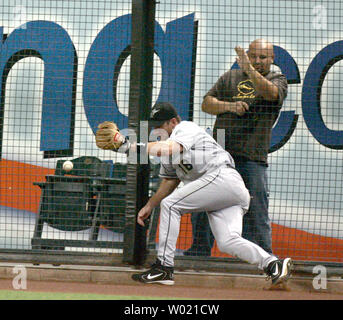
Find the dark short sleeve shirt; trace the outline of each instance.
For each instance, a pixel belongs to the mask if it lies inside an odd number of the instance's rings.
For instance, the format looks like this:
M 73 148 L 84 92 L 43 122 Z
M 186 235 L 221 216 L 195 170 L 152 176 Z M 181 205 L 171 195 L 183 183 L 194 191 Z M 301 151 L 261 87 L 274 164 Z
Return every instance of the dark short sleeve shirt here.
M 278 87 L 278 100 L 274 101 L 267 101 L 262 96 L 258 95 L 252 82 L 246 74 L 239 69 L 234 69 L 223 74 L 205 96 L 211 96 L 215 97 L 219 100 L 232 102 L 239 101 L 245 101 L 249 106 L 249 111 L 242 116 L 229 112 L 217 115 L 214 130 L 215 138 L 219 128 L 225 130 L 225 149 L 235 158 L 240 157 L 267 164 L 268 152 L 271 139 L 271 131 L 274 124 L 278 117 L 282 105 L 287 93 L 287 80 L 284 75 L 274 72 L 270 72 L 264 77 Z

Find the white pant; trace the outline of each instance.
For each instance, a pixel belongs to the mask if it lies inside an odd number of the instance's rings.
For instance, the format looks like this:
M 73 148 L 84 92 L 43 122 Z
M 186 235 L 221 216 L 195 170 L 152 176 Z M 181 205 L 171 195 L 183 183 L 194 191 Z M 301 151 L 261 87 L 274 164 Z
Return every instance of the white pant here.
M 255 244 L 241 237 L 243 216 L 249 207 L 250 200 L 250 196 L 241 177 L 235 169 L 226 167 L 222 167 L 176 190 L 161 202 L 158 257 L 164 266 L 173 266 L 177 240 L 179 233 L 181 217 L 184 213 L 198 212 L 207 211 L 211 228 L 219 249 L 223 252 L 241 259 L 252 264 L 256 264 L 261 269 L 265 268 L 271 261 L 276 260 L 276 257 L 271 255 Z

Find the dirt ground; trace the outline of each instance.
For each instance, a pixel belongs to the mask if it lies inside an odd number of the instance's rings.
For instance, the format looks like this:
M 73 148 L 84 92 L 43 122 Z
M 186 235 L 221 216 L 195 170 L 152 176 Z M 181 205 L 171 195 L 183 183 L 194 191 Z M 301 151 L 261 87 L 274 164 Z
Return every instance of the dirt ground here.
M 27 282 L 27 291 L 40 292 L 55 292 L 82 293 L 136 296 L 166 297 L 183 298 L 198 300 L 204 299 L 209 300 L 343 300 L 343 295 L 324 292 L 307 292 L 272 290 L 230 289 L 205 288 L 193 287 L 187 287 L 175 285 L 174 286 L 152 285 L 141 284 L 125 285 L 104 284 L 90 283 L 68 282 L 46 281 L 35 281 L 31 280 Z M 0 290 L 13 290 L 12 281 L 7 279 L 0 279 Z

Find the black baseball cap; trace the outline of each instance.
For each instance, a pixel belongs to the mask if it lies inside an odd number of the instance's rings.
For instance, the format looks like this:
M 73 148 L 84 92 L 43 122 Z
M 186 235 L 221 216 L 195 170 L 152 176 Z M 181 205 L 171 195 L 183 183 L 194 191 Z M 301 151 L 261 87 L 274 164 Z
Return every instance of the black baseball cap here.
M 171 103 L 167 102 L 157 102 L 153 107 L 151 111 L 150 117 L 148 121 L 149 122 L 149 126 L 153 127 L 157 127 L 161 126 L 164 122 L 169 120 L 178 116 L 178 114 L 175 108 Z

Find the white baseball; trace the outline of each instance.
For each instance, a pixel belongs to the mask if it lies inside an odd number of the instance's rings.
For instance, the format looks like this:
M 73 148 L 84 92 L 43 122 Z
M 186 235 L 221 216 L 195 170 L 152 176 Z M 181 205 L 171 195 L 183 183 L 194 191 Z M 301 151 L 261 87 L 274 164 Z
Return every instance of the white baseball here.
M 73 164 L 72 162 L 68 160 L 69 161 L 65 161 L 63 164 L 63 170 L 69 172 L 67 171 L 71 171 L 73 168 Z

